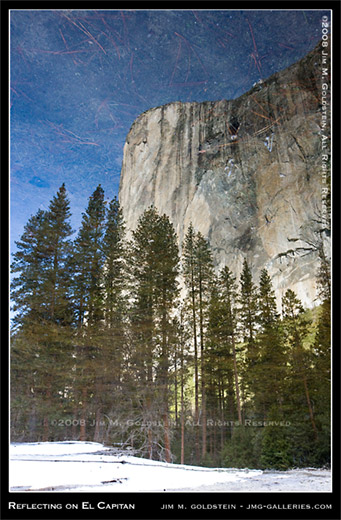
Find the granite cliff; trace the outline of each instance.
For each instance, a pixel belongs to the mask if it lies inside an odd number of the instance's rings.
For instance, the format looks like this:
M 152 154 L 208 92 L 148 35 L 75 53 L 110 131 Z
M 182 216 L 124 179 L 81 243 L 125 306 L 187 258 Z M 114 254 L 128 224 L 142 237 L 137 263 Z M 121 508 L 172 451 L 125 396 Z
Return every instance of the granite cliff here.
M 316 296 L 317 253 L 307 237 L 316 236 L 314 226 L 321 212 L 321 174 L 322 134 L 328 135 L 328 127 L 323 128 L 321 93 L 321 45 L 317 47 L 299 62 L 259 83 L 238 99 L 196 103 L 175 102 L 149 110 L 138 117 L 132 126 L 126 140 L 121 175 L 119 197 L 128 229 L 134 229 L 141 213 L 151 205 L 169 216 L 178 234 L 180 246 L 190 222 L 210 241 L 217 269 L 227 264 L 239 277 L 244 257 L 250 262 L 256 281 L 262 268 L 266 267 L 271 275 L 279 298 L 287 288 L 294 289 L 305 304 L 311 306 Z

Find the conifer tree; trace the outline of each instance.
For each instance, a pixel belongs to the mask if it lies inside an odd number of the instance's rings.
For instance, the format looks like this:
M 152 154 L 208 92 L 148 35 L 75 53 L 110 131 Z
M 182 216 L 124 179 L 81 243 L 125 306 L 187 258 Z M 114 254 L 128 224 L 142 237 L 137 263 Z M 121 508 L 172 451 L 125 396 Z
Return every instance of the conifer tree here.
M 319 437 L 320 442 L 319 455 L 317 458 L 317 464 L 330 460 L 330 452 L 331 410 L 331 305 L 331 288 L 330 267 L 329 262 L 325 255 L 321 252 L 320 257 L 320 263 L 318 279 L 318 295 L 321 302 L 317 324 L 317 328 L 313 346 L 313 355 L 314 373 L 312 393 L 312 397 L 314 404 L 315 416 L 318 428 L 321 433 Z
M 257 297 L 256 288 L 253 282 L 251 270 L 246 259 L 244 259 L 243 268 L 240 279 L 240 310 L 239 315 L 242 326 L 243 339 L 247 346 L 247 353 L 250 365 L 254 363 L 257 357 L 256 348 L 256 343 L 255 339 L 256 335 L 256 328 L 258 313 Z
M 36 375 L 37 356 L 40 356 L 41 347 L 38 340 L 40 330 L 39 323 L 43 318 L 43 304 L 44 298 L 41 281 L 45 262 L 45 212 L 39 209 L 36 214 L 29 219 L 20 240 L 16 242 L 17 250 L 14 254 L 11 268 L 12 274 L 19 274 L 11 283 L 12 310 L 16 313 L 13 320 L 13 327 L 11 341 L 11 422 L 13 435 L 12 440 L 35 440 L 35 436 L 41 439 L 41 423 L 42 419 L 41 404 L 37 390 L 38 382 Z
M 83 214 L 80 228 L 74 243 L 73 261 L 74 265 L 73 293 L 76 321 L 78 331 L 76 339 L 77 343 L 76 351 L 74 396 L 75 406 L 75 417 L 80 417 L 80 440 L 86 440 L 87 436 L 85 427 L 88 420 L 95 417 L 95 409 L 98 405 L 100 390 L 97 384 L 98 362 L 100 360 L 101 338 L 103 326 L 104 310 L 103 277 L 103 269 L 104 259 L 102 242 L 103 238 L 105 221 L 105 213 L 104 192 L 100 184 L 89 198 L 88 206 Z
M 186 390 L 189 377 L 189 368 L 191 364 L 190 354 L 188 348 L 188 330 L 185 326 L 185 314 L 183 305 L 180 305 L 179 312 L 179 317 L 176 321 L 176 333 L 177 347 L 175 351 L 179 365 L 175 372 L 175 378 L 179 379 L 180 391 L 180 438 L 181 442 L 180 455 L 180 464 L 185 464 L 185 429 L 186 415 L 188 407 L 188 401 L 186 397 Z
M 288 288 L 282 300 L 283 325 L 288 351 L 290 357 L 291 371 L 290 384 L 291 382 L 291 395 L 293 400 L 296 400 L 296 410 L 298 407 L 298 403 L 303 400 L 309 413 L 309 416 L 315 440 L 318 438 L 318 431 L 316 425 L 311 396 L 310 381 L 311 383 L 311 354 L 308 350 L 304 348 L 304 339 L 307 334 L 309 324 L 304 315 L 304 309 L 300 301 L 292 290 Z
M 18 250 L 13 254 L 13 261 L 11 265 L 11 272 L 14 274 L 20 274 L 11 282 L 11 298 L 14 304 L 12 310 L 16 313 L 13 319 L 14 330 L 44 318 L 43 317 L 44 301 L 43 286 L 46 261 L 46 212 L 39 210 L 36 214 L 30 218 L 25 226 L 23 235 L 20 240 L 15 242 Z
M 230 340 L 233 362 L 234 384 L 238 416 L 238 420 L 240 424 L 242 423 L 241 408 L 241 401 L 239 379 L 239 371 L 237 359 L 236 334 L 238 313 L 237 310 L 237 290 L 234 276 L 228 267 L 224 267 L 220 274 L 220 282 L 222 299 L 224 306 L 224 332 L 225 338 Z
M 246 402 L 247 397 L 252 397 L 254 390 L 254 374 L 256 365 L 258 358 L 258 347 L 256 337 L 258 314 L 258 307 L 256 286 L 253 282 L 251 270 L 245 258 L 243 265 L 240 281 L 239 308 L 238 309 L 240 334 L 244 342 L 245 356 L 245 363 L 243 368 L 242 381 L 242 389 L 243 401 Z
M 148 429 L 147 436 L 147 445 L 148 455 L 151 459 L 156 456 L 154 452 L 158 444 L 162 446 L 162 455 L 159 451 L 158 456 L 163 456 L 166 461 L 171 461 L 169 415 L 169 387 L 170 383 L 169 374 L 172 345 L 171 339 L 174 335 L 172 315 L 178 293 L 178 285 L 177 278 L 179 270 L 179 262 L 178 249 L 175 232 L 173 226 L 166 215 L 160 216 L 153 206 L 143 213 L 133 234 L 133 238 L 130 253 L 130 263 L 132 278 L 132 285 L 130 291 L 133 301 L 131 312 L 131 317 L 135 340 L 134 351 L 134 363 L 137 376 L 138 392 L 144 421 L 160 419 L 163 425 L 162 431 L 163 439 L 162 445 L 156 430 Z
M 293 463 L 292 454 L 292 441 L 290 433 L 287 426 L 280 426 L 283 421 L 283 415 L 276 405 L 273 405 L 269 411 L 268 416 L 268 422 L 262 432 L 260 463 L 262 468 L 281 470 L 285 470 L 291 467 Z
M 216 461 L 218 457 L 219 445 L 221 450 L 224 446 L 226 429 L 224 426 L 226 419 L 233 420 L 235 417 L 235 397 L 233 383 L 233 371 L 231 339 L 226 328 L 226 309 L 222 297 L 218 279 L 216 279 L 213 284 L 210 301 L 208 329 L 206 335 L 206 357 L 205 361 L 206 375 L 207 418 L 213 422 L 213 429 L 209 430 L 208 442 L 210 458 Z
M 69 238 L 73 232 L 69 220 L 71 215 L 69 207 L 69 202 L 66 196 L 65 184 L 63 184 L 56 195 L 52 200 L 46 215 L 47 231 L 46 239 L 48 245 L 47 250 L 49 257 L 49 264 L 46 288 L 47 293 L 50 294 L 49 311 L 49 320 L 55 323 L 63 325 L 70 325 L 72 321 L 72 308 L 70 298 L 70 261 L 71 243 Z
M 272 285 L 271 279 L 266 269 L 261 272 L 258 295 L 258 307 L 259 311 L 258 318 L 259 330 L 257 336 L 259 355 L 254 371 L 255 373 L 254 389 L 255 393 L 255 408 L 265 421 L 271 408 L 276 406 L 282 409 L 283 399 L 283 386 L 285 382 L 286 372 L 286 360 L 283 342 L 281 334 L 279 315 L 277 309 L 275 294 Z
M 195 244 L 196 264 L 196 277 L 198 296 L 199 328 L 200 334 L 200 354 L 201 376 L 201 400 L 202 422 L 202 459 L 205 459 L 207 447 L 207 421 L 206 398 L 206 332 L 208 321 L 208 311 L 213 278 L 213 265 L 212 254 L 209 245 L 200 232 L 197 235 Z
M 97 351 L 96 403 L 96 427 L 94 441 L 103 441 L 104 431 L 100 431 L 99 425 L 103 422 L 103 415 L 117 417 L 123 400 L 122 392 L 123 372 L 123 362 L 125 357 L 126 329 L 126 318 L 127 306 L 124 296 L 124 291 L 126 287 L 126 271 L 125 228 L 121 209 L 118 201 L 116 197 L 110 202 L 107 211 L 104 234 L 102 243 L 103 261 L 103 329 L 100 335 L 99 347 Z
M 90 197 L 87 209 L 83 215 L 81 226 L 74 243 L 75 280 L 74 287 L 74 296 L 77 303 L 77 310 L 78 326 L 82 326 L 86 323 L 88 327 L 95 325 L 103 319 L 103 267 L 104 259 L 102 245 L 102 241 L 104 230 L 105 215 L 104 192 L 100 184 Z
M 105 322 L 107 327 L 111 329 L 115 329 L 117 320 L 121 321 L 124 310 L 123 293 L 126 284 L 125 275 L 125 246 L 124 242 L 125 234 L 125 226 L 123 220 L 122 211 L 116 196 L 110 203 L 107 214 L 107 221 L 105 227 L 105 232 L 103 240 L 104 268 L 105 317 Z
M 190 223 L 184 240 L 183 251 L 183 260 L 182 264 L 183 268 L 183 274 L 188 293 L 188 300 L 189 320 L 191 331 L 191 335 L 193 339 L 194 359 L 194 395 L 195 409 L 194 413 L 195 433 L 195 444 L 196 462 L 199 463 L 200 456 L 199 447 L 199 431 L 197 426 L 199 422 L 199 365 L 198 342 L 198 309 L 197 296 L 198 290 L 196 282 L 196 262 L 195 247 L 196 235 L 192 223 Z
M 200 383 L 202 426 L 202 450 L 201 457 L 205 458 L 207 447 L 206 392 L 205 375 L 206 370 L 205 361 L 205 336 L 208 320 L 208 313 L 211 287 L 213 278 L 213 267 L 212 254 L 208 243 L 201 233 L 195 233 L 191 223 L 184 240 L 183 270 L 185 281 L 189 294 L 188 301 L 190 313 L 190 321 L 193 332 L 194 352 L 195 392 L 195 423 L 198 424 L 199 414 L 199 359 L 198 344 L 200 344 Z M 197 435 L 196 442 L 196 449 L 197 459 L 199 462 L 199 444 Z
M 30 395 L 29 403 L 34 402 L 35 423 L 39 430 L 39 425 L 43 424 L 42 429 L 43 440 L 47 440 L 51 434 L 51 416 L 61 405 L 68 381 L 70 354 L 70 326 L 72 319 L 72 308 L 70 300 L 70 277 L 69 262 L 71 226 L 69 222 L 70 212 L 64 183 L 52 200 L 47 211 L 38 211 L 36 215 L 30 218 L 21 239 L 17 244 L 18 251 L 13 255 L 12 272 L 20 274 L 12 282 L 12 298 L 15 303 L 13 310 L 17 312 L 14 320 L 15 326 L 12 340 L 13 354 L 11 358 L 13 371 L 17 377 L 19 373 L 17 369 L 21 356 L 26 356 L 31 374 L 27 379 L 31 393 L 24 391 L 24 395 Z M 19 390 L 18 378 L 13 377 L 15 392 Z

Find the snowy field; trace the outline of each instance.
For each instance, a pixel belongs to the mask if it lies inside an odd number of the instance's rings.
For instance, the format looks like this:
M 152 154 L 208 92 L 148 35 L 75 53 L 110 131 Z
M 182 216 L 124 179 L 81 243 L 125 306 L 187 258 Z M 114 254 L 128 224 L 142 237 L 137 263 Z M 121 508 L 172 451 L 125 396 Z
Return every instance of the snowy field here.
M 209 468 L 163 463 L 135 457 L 104 446 L 97 442 L 68 442 L 44 443 L 24 443 L 12 444 L 10 448 L 10 490 L 18 492 L 36 491 L 43 492 L 161 492 L 309 492 L 331 492 L 331 475 L 329 470 L 303 469 L 283 472 L 271 471 Z

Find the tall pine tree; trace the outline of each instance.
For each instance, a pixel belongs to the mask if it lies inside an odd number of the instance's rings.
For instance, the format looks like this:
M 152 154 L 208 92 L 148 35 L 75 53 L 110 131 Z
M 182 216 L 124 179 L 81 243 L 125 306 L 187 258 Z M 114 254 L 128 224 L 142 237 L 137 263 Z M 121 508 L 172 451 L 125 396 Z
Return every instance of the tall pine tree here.
M 80 229 L 74 243 L 73 261 L 74 265 L 73 294 L 75 305 L 75 313 L 77 329 L 74 375 L 74 390 L 75 416 L 80 422 L 80 440 L 87 440 L 86 424 L 96 418 L 96 411 L 100 397 L 100 386 L 97 378 L 101 356 L 101 337 L 103 330 L 104 308 L 103 272 L 104 262 L 103 247 L 102 243 L 105 226 L 105 213 L 104 192 L 100 184 L 89 198 L 88 206 L 83 214 Z
M 259 355 L 256 337 L 257 331 L 258 309 L 257 292 L 256 287 L 253 281 L 252 273 L 249 264 L 245 258 L 240 279 L 239 307 L 238 311 L 239 315 L 239 330 L 241 338 L 244 343 L 245 357 L 245 362 L 243 367 L 242 382 L 242 398 L 244 403 L 248 402 L 250 406 L 255 390 L 254 386 L 256 367 Z
M 259 328 L 257 336 L 259 355 L 254 371 L 256 376 L 254 384 L 255 398 L 255 408 L 261 419 L 266 420 L 270 411 L 271 407 L 282 409 L 283 399 L 283 390 L 285 382 L 287 364 L 286 359 L 280 324 L 279 314 L 277 308 L 275 294 L 272 285 L 271 279 L 266 269 L 262 269 L 260 278 L 258 296 L 258 307 L 259 311 L 258 320 Z
M 33 407 L 34 419 L 28 419 L 36 431 L 36 436 L 42 435 L 44 441 L 52 437 L 51 420 L 67 403 L 63 403 L 70 370 L 70 327 L 72 320 L 72 307 L 70 299 L 70 236 L 72 232 L 69 221 L 70 215 L 69 205 L 64 183 L 52 200 L 46 212 L 39 210 L 35 216 L 31 217 L 25 227 L 25 231 L 17 245 L 17 251 L 13 254 L 12 272 L 20 275 L 12 281 L 12 299 L 15 303 L 13 309 L 16 313 L 14 320 L 14 333 L 12 339 L 12 370 L 13 396 L 22 389 L 24 395 L 30 396 L 28 410 Z M 24 390 L 19 382 L 21 378 L 18 367 L 25 356 L 30 374 L 23 386 L 29 385 L 29 390 Z
M 206 340 L 205 336 L 208 323 L 208 317 L 209 305 L 213 276 L 213 267 L 212 254 L 208 243 L 201 233 L 195 233 L 193 226 L 190 224 L 184 241 L 183 256 L 183 273 L 188 292 L 188 307 L 190 324 L 193 335 L 194 357 L 195 410 L 195 425 L 199 424 L 199 395 L 201 395 L 201 419 L 202 433 L 201 458 L 204 459 L 206 455 L 207 443 L 206 390 L 206 384 L 205 380 L 206 370 L 205 362 Z M 196 432 L 196 453 L 197 463 L 200 459 L 199 442 L 198 432 Z M 200 358 L 199 355 L 199 345 L 200 347 Z
M 311 431 L 316 442 L 318 436 L 318 432 L 316 424 L 311 392 L 312 358 L 310 350 L 304 347 L 304 340 L 309 330 L 309 323 L 305 315 L 304 309 L 300 301 L 292 290 L 288 288 L 282 300 L 283 326 L 288 352 L 291 368 L 290 380 L 291 390 L 291 396 L 295 409 L 307 410 L 311 426 Z
M 170 361 L 172 357 L 172 338 L 174 334 L 173 314 L 178 293 L 178 285 L 179 261 L 177 241 L 173 226 L 166 215 L 160 216 L 153 206 L 143 213 L 134 232 L 130 253 L 130 264 L 132 279 L 130 293 L 133 300 L 131 311 L 131 321 L 134 333 L 134 352 L 133 359 L 135 367 L 139 406 L 144 423 L 156 421 L 162 428 L 147 427 L 145 434 L 144 441 L 149 458 L 161 457 L 167 461 L 171 461 L 169 413 Z
M 121 408 L 126 405 L 124 395 L 124 362 L 126 358 L 127 320 L 127 304 L 124 294 L 126 287 L 126 260 L 125 227 L 121 209 L 116 196 L 109 204 L 106 214 L 106 220 L 102 244 L 103 260 L 103 308 L 104 316 L 100 339 L 100 344 L 97 353 L 96 397 L 97 401 L 96 410 L 96 426 L 94 440 L 99 441 L 108 440 L 102 436 L 109 434 L 110 428 L 104 426 L 104 417 L 118 417 L 121 412 Z

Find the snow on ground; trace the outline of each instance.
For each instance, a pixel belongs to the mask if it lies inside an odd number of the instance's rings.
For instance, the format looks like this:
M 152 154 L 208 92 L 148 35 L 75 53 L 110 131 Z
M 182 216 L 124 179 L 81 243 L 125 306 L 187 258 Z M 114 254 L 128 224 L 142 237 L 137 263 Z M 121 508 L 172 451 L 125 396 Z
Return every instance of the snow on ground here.
M 283 472 L 226 468 L 208 468 L 164 463 L 135 457 L 98 443 L 69 441 L 71 442 L 31 443 L 19 443 L 10 445 L 10 491 L 69 492 L 179 492 L 331 492 L 331 475 L 329 470 L 303 469 Z

